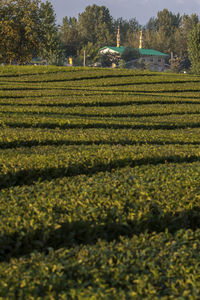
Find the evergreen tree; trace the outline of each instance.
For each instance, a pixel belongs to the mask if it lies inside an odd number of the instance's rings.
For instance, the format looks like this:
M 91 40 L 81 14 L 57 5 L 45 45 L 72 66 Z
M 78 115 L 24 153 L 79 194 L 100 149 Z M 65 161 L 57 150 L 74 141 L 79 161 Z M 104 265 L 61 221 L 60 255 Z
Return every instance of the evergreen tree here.
M 182 69 L 188 69 L 190 66 L 190 62 L 188 56 L 188 35 L 189 33 L 192 29 L 198 22 L 198 17 L 196 14 L 192 14 L 191 16 L 184 14 L 181 18 L 181 20 L 179 28 L 175 31 L 174 36 L 175 43 L 174 43 L 173 47 L 173 51 L 174 55 L 177 55 L 179 61 L 181 61 L 181 65 Z
M 175 32 L 176 28 L 178 28 L 180 24 L 181 18 L 179 13 L 176 15 L 169 11 L 167 10 L 169 9 L 163 9 L 163 10 L 158 12 L 157 15 L 158 30 L 160 30 L 166 35 L 164 36 L 169 36 L 173 34 Z
M 200 74 L 200 23 L 198 23 L 198 24 L 194 26 L 190 33 L 188 37 L 188 49 L 189 57 L 191 64 L 191 70 L 196 74 Z
M 78 53 L 79 58 L 82 63 L 81 65 L 83 65 L 84 53 L 85 51 L 86 65 L 91 65 L 96 62 L 99 58 L 98 52 L 99 48 L 95 48 L 93 44 L 91 42 L 87 42 L 89 43 L 81 49 Z
M 153 31 L 158 31 L 158 19 L 153 17 L 151 17 L 145 27 L 146 30 Z
M 64 58 L 62 50 L 62 46 L 58 35 L 58 29 L 56 25 L 56 16 L 53 9 L 52 5 L 50 2 L 46 1 L 45 3 L 41 3 L 40 12 L 40 19 L 42 26 L 42 43 L 40 53 L 41 57 L 47 61 L 47 63 L 52 64 L 62 64 L 62 62 Z
M 90 42 L 97 47 L 101 47 L 107 45 L 112 45 L 115 39 L 113 23 L 113 21 L 109 11 L 105 6 L 100 6 L 94 5 L 92 6 L 87 6 L 84 12 L 80 14 L 79 15 L 78 27 L 80 39 L 81 39 L 82 45 L 86 45 L 89 41 Z
M 144 41 L 144 47 L 149 48 L 153 48 L 165 53 L 169 53 L 173 50 L 175 42 L 174 35 L 175 31 L 179 28 L 181 20 L 180 14 L 179 13 L 176 15 L 166 9 L 162 10 L 157 13 L 157 18 L 150 18 L 150 19 L 145 28 Z
M 80 47 L 78 31 L 78 23 L 76 18 L 75 17 L 71 18 L 66 17 L 64 18 L 63 19 L 63 23 L 60 29 L 59 36 L 60 34 L 60 38 L 63 44 L 64 51 L 66 56 L 73 56 L 77 54 L 77 49 L 78 51 Z
M 141 27 L 138 22 L 135 18 L 133 18 L 129 20 L 125 20 L 122 18 L 118 18 L 118 19 L 114 21 L 115 35 L 116 37 L 116 30 L 118 27 L 118 26 L 120 27 L 121 43 L 124 46 L 130 46 L 134 47 L 135 41 L 134 43 L 135 37 L 135 36 L 140 29 Z

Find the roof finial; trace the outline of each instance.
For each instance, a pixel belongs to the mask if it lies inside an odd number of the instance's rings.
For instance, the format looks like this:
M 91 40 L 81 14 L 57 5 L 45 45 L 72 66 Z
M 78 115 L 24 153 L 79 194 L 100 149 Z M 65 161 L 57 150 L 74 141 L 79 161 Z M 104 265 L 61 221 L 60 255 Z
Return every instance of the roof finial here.
M 120 47 L 120 28 L 118 25 L 117 34 L 117 47 Z
M 141 49 L 143 45 L 143 33 L 141 29 L 140 34 L 139 48 Z

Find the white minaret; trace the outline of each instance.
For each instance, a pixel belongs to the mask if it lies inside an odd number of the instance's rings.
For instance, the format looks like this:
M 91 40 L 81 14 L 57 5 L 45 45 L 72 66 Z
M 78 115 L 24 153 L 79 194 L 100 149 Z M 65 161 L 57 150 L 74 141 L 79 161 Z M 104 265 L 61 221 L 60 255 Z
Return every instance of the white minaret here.
M 141 49 L 143 45 L 143 33 L 141 29 L 140 34 L 139 48 Z
M 120 28 L 118 25 L 117 34 L 117 47 L 120 47 Z

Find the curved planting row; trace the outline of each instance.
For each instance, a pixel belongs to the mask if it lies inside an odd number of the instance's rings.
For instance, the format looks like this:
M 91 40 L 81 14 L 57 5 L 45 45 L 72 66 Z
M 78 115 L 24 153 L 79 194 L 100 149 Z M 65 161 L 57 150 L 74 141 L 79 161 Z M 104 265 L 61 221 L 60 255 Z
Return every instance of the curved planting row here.
M 0 298 L 9 299 L 117 299 L 200 299 L 199 255 L 200 197 L 199 181 L 200 175 L 200 120 L 200 93 L 198 76 L 157 73 L 127 70 L 34 66 L 28 67 L 0 66 L 0 288 Z

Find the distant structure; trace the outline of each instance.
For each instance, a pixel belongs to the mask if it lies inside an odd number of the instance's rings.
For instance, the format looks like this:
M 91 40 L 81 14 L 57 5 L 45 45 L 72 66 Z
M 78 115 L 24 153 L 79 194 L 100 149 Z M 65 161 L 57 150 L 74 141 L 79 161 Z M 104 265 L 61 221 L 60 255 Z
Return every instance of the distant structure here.
M 120 28 L 118 25 L 117 34 L 117 46 L 119 49 L 120 45 Z
M 142 49 L 143 41 L 143 33 L 144 32 L 140 31 L 140 36 L 139 49 Z
M 140 58 L 136 60 L 145 65 L 148 65 L 149 69 L 153 71 L 163 71 L 165 68 L 165 61 L 168 56 L 169 58 L 169 55 L 153 49 L 147 49 L 143 48 L 143 33 L 144 32 L 140 31 L 139 44 L 139 48 L 137 49 L 140 55 Z M 110 53 L 111 54 L 117 54 L 122 55 L 126 47 L 120 45 L 120 29 L 118 26 L 117 33 L 117 46 L 115 47 L 109 46 L 105 46 L 102 48 L 98 51 L 102 54 Z M 136 68 L 134 63 L 128 67 L 132 68 Z
M 72 57 L 69 57 L 69 65 L 72 66 L 73 66 L 73 61 Z

